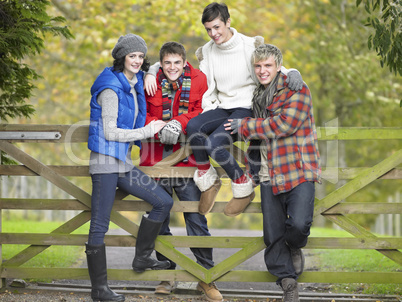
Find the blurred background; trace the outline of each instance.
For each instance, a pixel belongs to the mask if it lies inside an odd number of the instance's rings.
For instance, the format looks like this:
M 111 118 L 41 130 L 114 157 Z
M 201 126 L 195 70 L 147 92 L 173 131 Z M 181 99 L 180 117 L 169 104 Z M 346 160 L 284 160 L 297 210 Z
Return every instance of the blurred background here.
M 402 94 L 402 77 L 381 66 L 375 51 L 369 50 L 367 40 L 374 30 L 366 25 L 367 13 L 364 6 L 357 7 L 355 0 L 285 0 L 232 0 L 225 2 L 229 8 L 233 28 L 248 36 L 263 36 L 266 43 L 275 44 L 283 51 L 285 67 L 298 69 L 312 92 L 316 126 L 363 127 L 400 127 L 401 117 L 400 99 Z M 48 15 L 65 17 L 67 25 L 75 38 L 70 40 L 49 34 L 45 35 L 45 48 L 40 54 L 23 60 L 44 77 L 35 81 L 34 96 L 27 101 L 37 110 L 30 119 L 22 118 L 8 119 L 9 124 L 89 124 L 90 87 L 99 73 L 106 67 L 112 65 L 111 51 L 120 36 L 132 32 L 143 37 L 148 45 L 148 57 L 152 64 L 159 59 L 159 49 L 166 41 L 178 41 L 186 47 L 188 60 L 194 67 L 199 67 L 194 53 L 197 48 L 208 42 L 209 38 L 201 22 L 202 11 L 209 1 L 188 0 L 119 1 L 53 0 L 48 8 Z M 323 170 L 327 167 L 370 167 L 386 158 L 401 146 L 401 141 L 385 141 L 358 141 L 320 142 Z M 40 177 L 3 177 L 1 184 L 1 196 L 33 198 L 71 198 Z M 25 151 L 45 164 L 87 164 L 89 152 L 85 144 L 72 145 L 75 157 L 66 157 L 64 144 L 46 144 L 46 149 L 38 144 L 19 144 Z M 385 202 L 400 201 L 399 189 L 402 185 L 402 180 L 379 180 L 353 195 L 344 202 Z M 262 229 L 261 214 L 243 215 L 233 218 L 214 213 L 208 214 L 209 226 L 213 228 L 235 228 Z M 401 219 L 399 214 L 391 219 L 394 223 L 389 227 L 390 217 L 375 215 L 361 215 L 353 218 L 367 229 L 399 236 L 394 222 Z M 36 220 L 64 220 L 75 215 L 67 211 L 11 211 L 3 210 L 3 217 L 14 215 Z M 321 198 L 345 182 L 340 180 L 324 179 L 323 184 L 317 187 L 317 197 Z M 230 186 L 227 181 L 216 199 L 222 202 L 232 197 Z M 89 177 L 82 177 L 71 180 L 88 192 L 92 191 Z M 184 226 L 182 214 L 172 214 L 172 226 Z M 332 227 L 332 223 L 317 218 L 314 226 Z M 140 213 L 124 213 L 139 222 Z M 134 150 L 133 159 L 138 161 L 138 150 Z M 256 197 L 255 202 L 259 202 L 259 188 Z

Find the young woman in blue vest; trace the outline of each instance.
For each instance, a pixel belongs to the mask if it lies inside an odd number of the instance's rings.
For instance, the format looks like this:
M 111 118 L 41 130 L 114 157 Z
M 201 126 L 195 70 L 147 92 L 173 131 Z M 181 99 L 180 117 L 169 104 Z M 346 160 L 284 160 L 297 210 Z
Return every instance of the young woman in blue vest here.
M 107 67 L 97 78 L 91 88 L 91 107 L 88 147 L 91 151 L 89 169 L 92 180 L 91 221 L 88 240 L 86 247 L 88 269 L 92 286 L 91 296 L 94 301 L 124 301 L 125 297 L 112 291 L 107 285 L 107 270 L 104 237 L 109 228 L 110 216 L 117 188 L 146 201 L 152 205 L 153 209 L 147 214 L 143 216 L 139 229 L 136 242 L 136 251 L 132 266 L 135 272 L 142 272 L 146 269 L 167 269 L 170 265 L 169 261 L 159 261 L 151 257 L 155 244 L 155 240 L 162 224 L 167 217 L 173 204 L 172 197 L 149 177 L 134 166 L 131 159 L 131 151 L 133 144 L 140 146 L 140 140 L 153 137 L 166 123 L 162 121 L 154 121 L 144 127 L 146 116 L 146 105 L 143 84 L 143 70 L 149 69 L 149 63 L 145 57 L 147 50 L 146 43 L 139 35 L 128 34 L 120 37 L 112 52 L 114 60 L 113 67 Z

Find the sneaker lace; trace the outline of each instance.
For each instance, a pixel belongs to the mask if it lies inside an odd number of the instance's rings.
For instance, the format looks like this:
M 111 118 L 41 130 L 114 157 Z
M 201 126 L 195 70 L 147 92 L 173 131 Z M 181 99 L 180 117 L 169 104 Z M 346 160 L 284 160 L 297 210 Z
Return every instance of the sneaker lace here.
M 295 295 L 295 288 L 296 288 L 293 284 L 289 284 L 284 291 L 284 301 L 294 301 Z

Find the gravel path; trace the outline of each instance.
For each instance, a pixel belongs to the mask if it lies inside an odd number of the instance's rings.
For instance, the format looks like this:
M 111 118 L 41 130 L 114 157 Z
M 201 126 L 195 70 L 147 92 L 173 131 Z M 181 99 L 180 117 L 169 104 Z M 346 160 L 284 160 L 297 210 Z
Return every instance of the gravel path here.
M 80 290 L 74 289 L 68 290 L 64 288 L 61 290 L 56 288 L 51 290 L 45 290 L 33 287 L 22 289 L 13 289 L 9 288 L 4 292 L 0 294 L 0 301 L 5 302 L 85 302 L 83 301 L 92 302 L 89 289 L 85 290 Z M 139 293 L 135 293 L 131 290 L 118 290 L 117 292 L 125 295 L 126 302 L 133 301 L 162 302 L 197 302 L 208 301 L 198 292 L 193 292 L 189 294 L 184 294 L 158 295 L 153 294 L 153 291 Z M 251 299 L 247 298 L 247 293 L 245 297 L 231 296 L 225 297 L 224 302 L 234 301 L 239 302 L 264 301 L 274 301 L 264 297 L 260 299 L 255 297 Z M 280 291 L 279 293 L 273 297 L 278 299 L 275 301 L 280 301 Z
M 16 294 L 8 291 L 4 293 L 0 294 L 0 301 L 5 302 L 87 302 L 92 302 L 89 293 L 65 292 L 60 292 L 40 291 L 33 293 L 22 293 Z M 126 302 L 132 301 L 163 302 L 176 302 L 181 301 L 196 302 L 207 301 L 199 297 L 196 298 L 192 297 L 172 296 L 165 297 L 161 297 L 146 295 L 141 295 L 125 294 Z M 226 301 L 253 301 L 252 300 L 245 300 L 223 300 Z
M 80 293 L 72 292 L 70 293 L 60 292 L 39 291 L 35 293 L 21 293 L 19 294 L 8 292 L 0 294 L 0 301 L 5 302 L 85 302 L 83 301 L 93 302 L 90 298 L 89 293 Z M 132 301 L 163 302 L 176 302 L 181 301 L 196 302 L 207 301 L 201 298 L 192 298 L 172 296 L 166 297 L 162 297 L 143 295 L 139 295 L 125 294 L 126 302 Z M 226 301 L 253 301 L 252 300 L 247 300 L 223 300 Z

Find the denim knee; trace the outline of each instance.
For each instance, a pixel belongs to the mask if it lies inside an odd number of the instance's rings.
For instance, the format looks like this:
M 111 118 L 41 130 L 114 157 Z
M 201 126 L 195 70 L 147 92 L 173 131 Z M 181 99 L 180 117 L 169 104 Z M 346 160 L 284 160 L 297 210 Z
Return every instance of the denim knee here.
M 288 227 L 286 232 L 285 239 L 288 245 L 293 248 L 300 248 L 304 247 L 307 243 L 308 237 L 310 234 L 311 222 L 298 222 L 300 223 L 295 223 L 290 227 Z
M 188 138 L 189 137 L 195 133 L 199 132 L 200 130 L 200 126 L 195 119 L 190 119 L 188 123 L 186 128 L 187 134 Z
M 153 198 L 152 202 L 145 200 L 148 202 L 153 206 L 152 210 L 149 213 L 149 219 L 159 222 L 164 222 L 165 220 L 168 216 L 173 205 L 173 200 L 171 196 L 167 193 L 162 188 L 158 186 L 158 188 L 153 193 Z
M 235 160 L 231 162 L 232 158 L 229 153 L 224 146 L 209 145 L 208 148 L 206 145 L 207 153 L 221 166 L 223 166 L 230 163 L 235 164 Z
M 204 145 L 206 145 L 206 142 L 208 138 L 208 135 L 202 132 L 200 128 L 201 125 L 196 122 L 190 123 L 193 119 L 188 122 L 186 130 L 187 130 L 187 138 L 193 148 L 197 146 L 205 150 Z
M 208 153 L 212 158 L 224 161 L 226 159 L 228 159 L 229 153 L 226 149 L 226 146 L 233 144 L 233 140 L 231 136 L 226 132 L 215 132 L 209 136 L 206 145 L 205 143 L 205 147 Z
M 164 214 L 164 217 L 167 217 L 169 214 L 174 202 L 173 203 L 173 199 L 169 196 L 168 197 L 170 198 L 163 198 L 162 203 L 159 205 L 154 205 L 154 209 L 157 210 L 157 209 Z
M 167 213 L 169 213 L 171 209 L 172 208 L 174 203 L 173 199 L 169 196 L 170 198 L 166 200 L 165 199 L 164 206 L 165 208 Z

